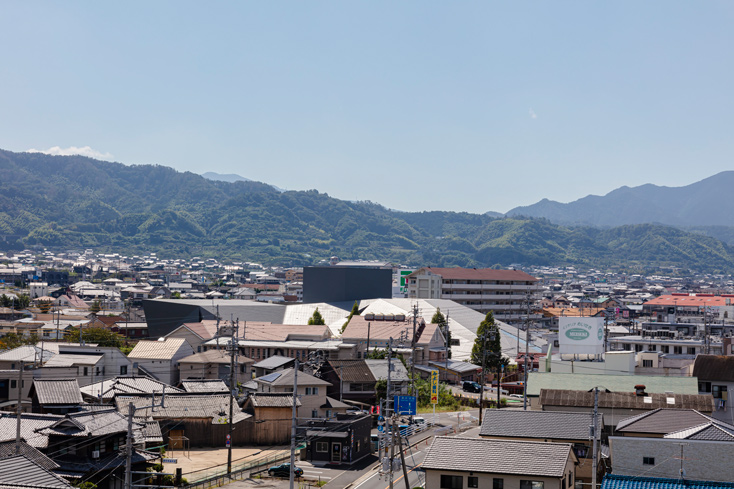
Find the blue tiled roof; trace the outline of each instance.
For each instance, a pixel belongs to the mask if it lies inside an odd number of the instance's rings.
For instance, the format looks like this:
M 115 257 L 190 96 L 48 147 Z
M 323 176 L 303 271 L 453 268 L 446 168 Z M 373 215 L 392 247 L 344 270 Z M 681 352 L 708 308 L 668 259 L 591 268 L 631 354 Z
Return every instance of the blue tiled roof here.
M 649 477 L 640 477 L 608 474 L 603 478 L 601 489 L 734 489 L 734 483 L 683 479 L 673 479 Z

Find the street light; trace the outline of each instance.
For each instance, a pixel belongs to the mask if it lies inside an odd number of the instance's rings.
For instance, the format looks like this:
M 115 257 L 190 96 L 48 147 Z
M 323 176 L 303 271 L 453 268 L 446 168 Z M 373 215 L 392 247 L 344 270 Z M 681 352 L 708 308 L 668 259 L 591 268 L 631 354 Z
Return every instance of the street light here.
M 592 448 L 592 489 L 597 489 L 597 474 L 598 468 L 597 464 L 598 456 L 598 446 L 597 442 L 598 434 L 598 403 L 599 387 L 603 388 L 606 393 L 611 393 L 611 391 L 605 387 L 601 386 L 596 386 L 586 392 L 594 392 L 594 406 L 592 420 L 592 424 L 590 428 L 590 435 L 593 439 Z

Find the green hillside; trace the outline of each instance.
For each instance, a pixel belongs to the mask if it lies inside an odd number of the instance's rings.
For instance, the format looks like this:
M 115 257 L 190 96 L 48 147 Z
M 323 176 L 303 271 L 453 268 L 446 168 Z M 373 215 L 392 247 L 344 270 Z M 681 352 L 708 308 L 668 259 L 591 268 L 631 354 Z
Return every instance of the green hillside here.
M 640 224 L 601 230 L 588 227 L 564 227 L 539 218 L 500 218 L 489 215 L 448 212 L 409 213 L 392 211 L 371 202 L 356 203 L 337 200 L 315 190 L 281 192 L 268 185 L 252 181 L 225 182 L 208 180 L 198 175 L 161 166 L 109 163 L 78 156 L 51 156 L 35 153 L 14 153 L 0 150 L 0 248 L 13 249 L 36 245 L 58 249 L 93 248 L 97 250 L 139 254 L 156 251 L 161 256 L 203 256 L 289 265 L 309 265 L 334 255 L 347 259 L 382 259 L 409 265 L 455 266 L 505 266 L 512 263 L 556 265 L 569 264 L 600 266 L 674 266 L 704 270 L 734 270 L 734 254 L 729 246 L 712 237 L 659 225 Z

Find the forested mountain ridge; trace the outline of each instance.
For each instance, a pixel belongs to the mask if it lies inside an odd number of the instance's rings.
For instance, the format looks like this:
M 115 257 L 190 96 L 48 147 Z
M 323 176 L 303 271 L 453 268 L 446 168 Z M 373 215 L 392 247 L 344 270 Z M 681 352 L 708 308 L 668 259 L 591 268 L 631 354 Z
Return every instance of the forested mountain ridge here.
M 316 191 L 279 191 L 264 183 L 212 181 L 195 174 L 157 165 L 126 165 L 95 160 L 79 156 L 51 156 L 38 153 L 16 153 L 0 150 L 0 247 L 7 249 L 38 245 L 59 249 L 90 248 L 128 253 L 158 252 L 162 256 L 208 256 L 291 265 L 307 265 L 336 254 L 343 259 L 383 259 L 410 265 L 456 266 L 506 266 L 510 264 L 659 266 L 667 265 L 704 270 L 734 270 L 734 253 L 729 246 L 716 239 L 660 225 L 642 224 L 602 230 L 590 227 L 564 227 L 543 219 L 521 217 L 507 218 L 456 212 L 397 212 L 374 203 L 342 201 Z

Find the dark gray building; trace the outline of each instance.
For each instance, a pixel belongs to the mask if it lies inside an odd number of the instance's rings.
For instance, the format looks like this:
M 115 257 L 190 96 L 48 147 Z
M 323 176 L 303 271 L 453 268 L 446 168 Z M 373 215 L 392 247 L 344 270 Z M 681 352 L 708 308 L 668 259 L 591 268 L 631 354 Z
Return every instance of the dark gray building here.
M 303 290 L 303 303 L 334 302 L 351 302 L 364 299 L 392 298 L 392 268 L 361 266 L 336 266 L 310 267 L 304 267 Z

